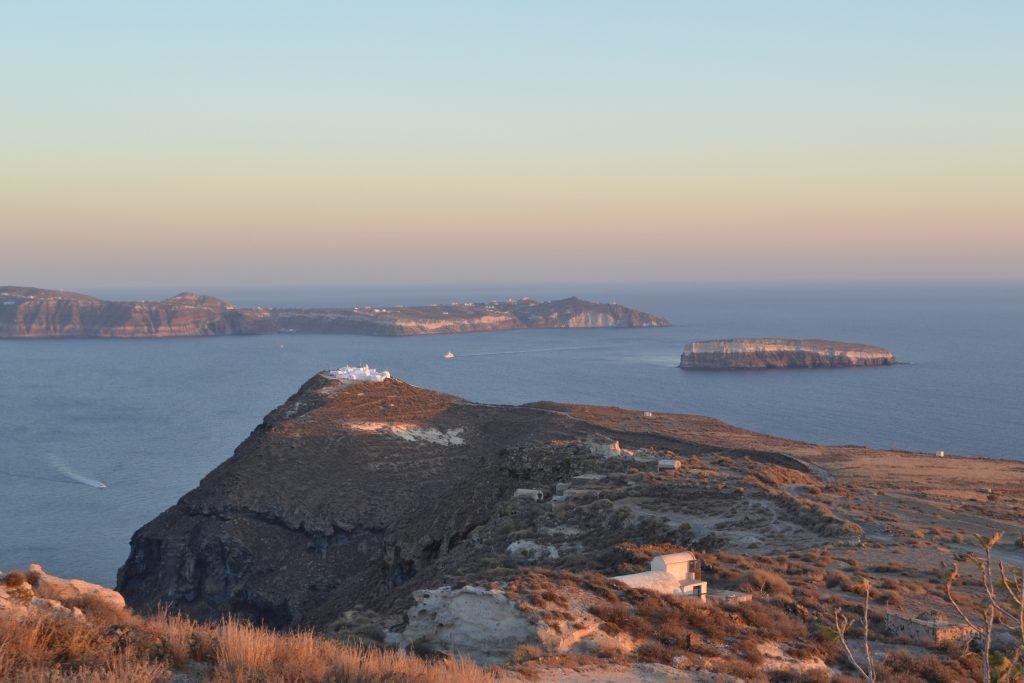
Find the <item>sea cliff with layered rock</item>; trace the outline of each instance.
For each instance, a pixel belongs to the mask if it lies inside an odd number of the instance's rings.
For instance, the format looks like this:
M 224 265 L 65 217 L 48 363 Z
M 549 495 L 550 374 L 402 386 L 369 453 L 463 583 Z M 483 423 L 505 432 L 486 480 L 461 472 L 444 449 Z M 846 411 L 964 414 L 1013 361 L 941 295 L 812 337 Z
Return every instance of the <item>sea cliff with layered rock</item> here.
M 543 328 L 665 327 L 669 322 L 656 316 L 616 304 L 591 302 L 576 297 L 544 302 L 529 299 L 408 307 L 296 308 L 241 308 L 215 297 L 185 292 L 161 301 L 108 301 L 72 292 L 22 287 L 0 287 L 0 338 L 95 337 L 135 338 L 287 333 L 354 334 L 396 336 Z
M 841 367 L 891 365 L 896 363 L 895 356 L 884 348 L 864 344 L 810 339 L 758 338 L 744 338 L 693 342 L 685 348 L 681 356 L 680 367 L 684 369 L 752 369 Z

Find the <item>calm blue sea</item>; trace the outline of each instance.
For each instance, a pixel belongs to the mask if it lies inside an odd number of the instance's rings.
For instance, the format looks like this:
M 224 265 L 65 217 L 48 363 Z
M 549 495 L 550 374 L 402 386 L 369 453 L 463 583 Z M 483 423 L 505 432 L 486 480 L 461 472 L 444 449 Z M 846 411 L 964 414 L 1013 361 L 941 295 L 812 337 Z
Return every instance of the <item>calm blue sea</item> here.
M 278 336 L 161 340 L 56 340 L 0 341 L 0 568 L 39 562 L 50 572 L 111 584 L 127 553 L 130 533 L 181 497 L 230 453 L 267 414 L 318 369 L 352 363 L 370 363 L 410 382 L 485 402 L 516 403 L 545 399 L 711 415 L 746 428 L 812 441 L 1024 459 L 1024 282 L 997 284 L 886 284 L 582 285 L 260 290 L 206 290 L 242 305 L 387 305 L 479 300 L 526 295 L 543 298 L 576 294 L 598 300 L 613 300 L 667 317 L 676 326 L 664 329 L 519 331 L 434 337 Z M 817 337 L 879 344 L 892 350 L 906 364 L 877 368 L 743 372 L 683 372 L 676 367 L 682 346 L 692 340 L 737 336 Z M 156 298 L 176 293 L 162 290 L 89 291 L 110 298 Z M 458 356 L 453 362 L 441 359 L 448 349 Z

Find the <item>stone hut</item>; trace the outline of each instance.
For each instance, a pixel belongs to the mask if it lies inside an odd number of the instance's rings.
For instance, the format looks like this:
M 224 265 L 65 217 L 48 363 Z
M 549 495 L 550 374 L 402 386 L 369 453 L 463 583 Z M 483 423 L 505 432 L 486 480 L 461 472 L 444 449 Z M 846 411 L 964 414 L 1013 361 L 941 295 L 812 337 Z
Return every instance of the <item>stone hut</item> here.
M 889 633 L 895 636 L 904 637 L 909 639 L 916 643 L 931 646 L 937 646 L 949 642 L 963 641 L 971 636 L 972 630 L 962 622 L 958 623 L 949 621 L 945 616 L 935 611 L 925 611 L 914 617 L 890 613 L 885 616 L 885 626 Z
M 688 595 L 705 601 L 707 594 L 707 582 L 702 580 L 700 562 L 692 552 L 681 552 L 652 558 L 650 571 L 612 577 L 631 587 L 649 590 L 664 594 Z

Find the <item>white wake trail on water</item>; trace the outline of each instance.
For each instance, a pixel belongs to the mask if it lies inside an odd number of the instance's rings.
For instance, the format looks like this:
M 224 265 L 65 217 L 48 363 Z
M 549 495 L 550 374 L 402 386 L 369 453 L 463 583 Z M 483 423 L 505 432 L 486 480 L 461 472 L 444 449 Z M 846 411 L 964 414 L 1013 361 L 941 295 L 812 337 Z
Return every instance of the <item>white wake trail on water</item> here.
M 55 456 L 51 456 L 49 460 L 54 469 L 72 481 L 98 489 L 104 489 L 108 486 L 101 481 L 84 476 L 75 472 L 64 462 Z

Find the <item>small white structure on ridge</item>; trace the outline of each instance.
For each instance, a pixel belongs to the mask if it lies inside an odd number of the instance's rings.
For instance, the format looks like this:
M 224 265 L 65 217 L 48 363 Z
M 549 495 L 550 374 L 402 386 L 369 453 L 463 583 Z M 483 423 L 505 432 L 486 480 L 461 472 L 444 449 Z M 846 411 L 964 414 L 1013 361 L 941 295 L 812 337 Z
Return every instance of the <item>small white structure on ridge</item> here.
M 541 490 L 524 488 L 519 488 L 514 491 L 513 498 L 523 498 L 535 501 L 541 501 L 543 498 L 543 493 Z
M 382 382 L 392 376 L 388 370 L 380 371 L 365 365 L 361 367 L 351 366 L 346 366 L 336 369 L 327 371 L 326 374 L 329 378 L 351 382 L 357 381 L 370 382 Z
M 702 580 L 700 562 L 692 552 L 681 552 L 656 557 L 651 560 L 651 571 L 611 577 L 633 588 L 645 589 L 664 594 L 686 595 L 705 600 L 707 595 L 707 582 Z
M 659 459 L 658 464 L 658 471 L 670 471 L 679 470 L 681 467 L 681 463 L 678 459 L 672 458 L 665 459 Z

